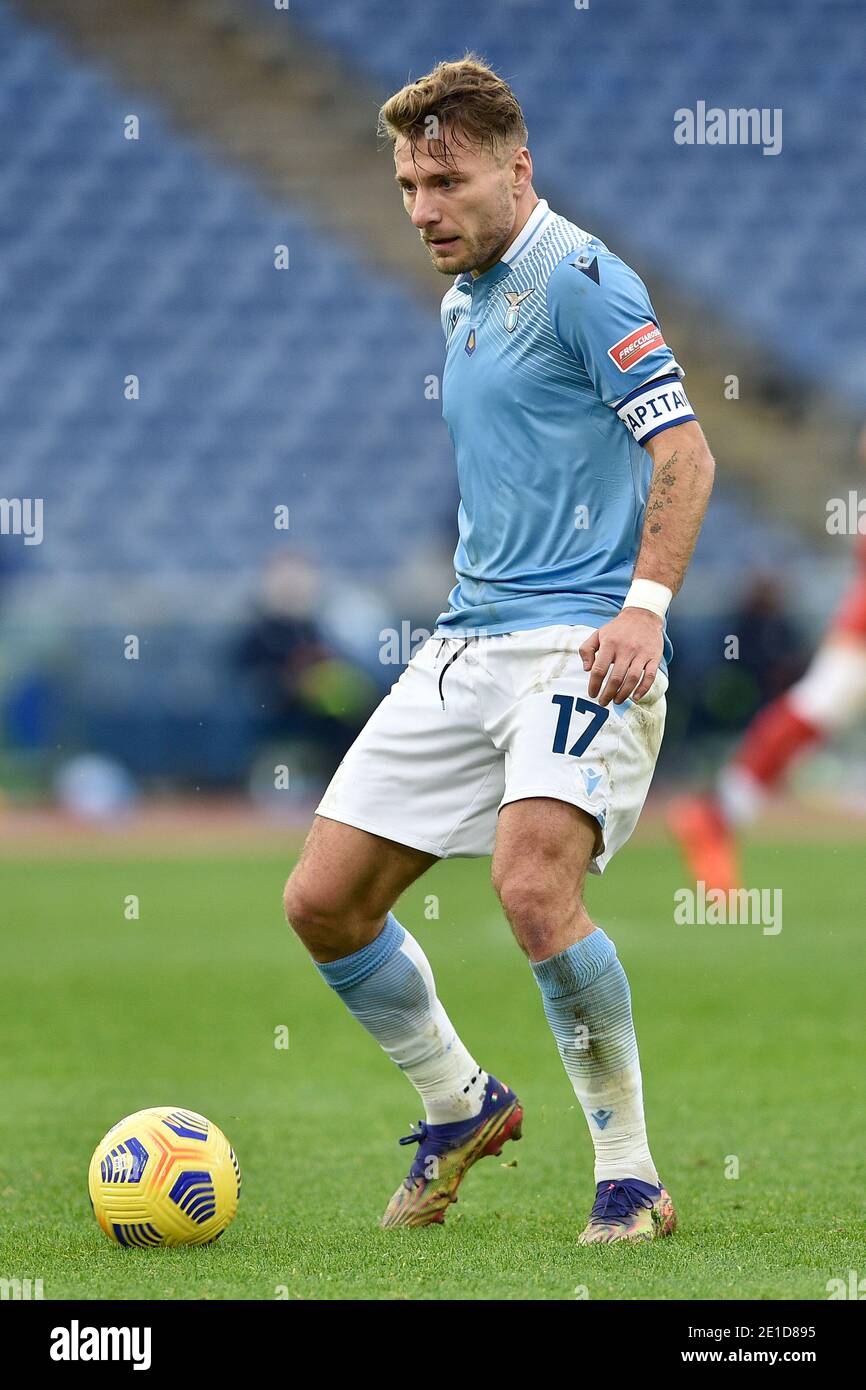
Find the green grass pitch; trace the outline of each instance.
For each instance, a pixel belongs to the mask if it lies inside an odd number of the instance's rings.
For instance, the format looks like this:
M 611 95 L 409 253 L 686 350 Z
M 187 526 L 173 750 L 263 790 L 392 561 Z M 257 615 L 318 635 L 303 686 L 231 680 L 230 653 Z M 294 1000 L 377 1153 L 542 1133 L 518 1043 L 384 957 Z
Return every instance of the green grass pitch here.
M 525 1107 L 524 1139 L 472 1169 L 443 1228 L 382 1232 L 376 1221 L 412 1157 L 395 1142 L 421 1114 L 415 1092 L 326 988 L 281 919 L 280 893 L 292 855 L 63 860 L 0 864 L 2 1069 L 0 1276 L 42 1279 L 45 1299 L 196 1298 L 825 1299 L 827 1281 L 864 1268 L 863 853 L 858 845 L 753 844 L 748 857 L 749 882 L 784 889 L 783 930 L 766 937 L 758 926 L 675 926 L 672 892 L 684 880 L 672 847 L 635 843 L 589 886 L 588 907 L 616 941 L 632 987 L 653 1153 L 678 1207 L 681 1229 L 673 1239 L 638 1247 L 579 1248 L 574 1241 L 593 1198 L 591 1142 L 547 1029 L 536 985 L 500 914 L 485 861 L 441 863 L 404 896 L 396 912 L 428 951 L 445 1005 L 477 1058 L 518 1090 Z M 93 1221 L 85 1190 L 91 1150 L 108 1127 L 130 1111 L 156 1104 L 177 1104 L 204 1112 L 226 1131 L 239 1155 L 245 1181 L 238 1218 L 220 1242 L 209 1248 L 147 1251 L 114 1248 Z M 126 920 L 123 901 L 139 896 L 140 920 Z M 424 918 L 427 895 L 438 896 L 439 920 Z M 273 1046 L 280 1025 L 289 1028 L 289 1050 Z

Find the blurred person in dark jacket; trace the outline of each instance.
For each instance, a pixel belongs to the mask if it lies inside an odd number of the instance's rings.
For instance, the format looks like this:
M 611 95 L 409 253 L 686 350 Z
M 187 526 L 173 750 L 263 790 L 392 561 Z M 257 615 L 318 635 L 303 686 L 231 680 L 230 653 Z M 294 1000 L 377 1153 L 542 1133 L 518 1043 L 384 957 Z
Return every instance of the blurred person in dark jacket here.
M 264 572 L 254 612 L 235 648 L 234 663 L 248 675 L 260 733 L 263 738 L 293 736 L 318 745 L 331 763 L 338 763 L 379 697 L 371 678 L 339 652 L 325 638 L 319 614 L 323 595 L 320 572 L 306 557 L 294 552 L 273 558 Z

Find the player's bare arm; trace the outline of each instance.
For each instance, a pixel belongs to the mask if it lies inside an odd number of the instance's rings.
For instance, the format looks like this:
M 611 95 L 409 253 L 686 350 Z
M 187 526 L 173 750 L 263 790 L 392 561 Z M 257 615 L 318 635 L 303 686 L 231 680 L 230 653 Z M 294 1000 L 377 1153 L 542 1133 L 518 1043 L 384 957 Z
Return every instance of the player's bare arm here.
M 645 445 L 654 465 L 634 578 L 659 582 L 676 594 L 681 587 L 701 526 L 712 488 L 715 465 L 701 427 L 694 420 L 664 430 Z M 653 685 L 663 650 L 663 622 L 656 612 L 631 605 L 592 634 L 580 649 L 585 669 L 590 669 L 589 695 L 603 705 L 641 699 Z

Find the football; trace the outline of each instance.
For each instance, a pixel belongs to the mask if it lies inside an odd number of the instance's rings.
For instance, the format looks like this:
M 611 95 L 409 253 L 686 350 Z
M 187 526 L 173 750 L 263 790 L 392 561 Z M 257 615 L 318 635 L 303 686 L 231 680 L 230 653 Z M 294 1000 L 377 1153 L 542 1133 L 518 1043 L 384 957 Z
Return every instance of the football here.
M 88 1183 L 90 1200 L 98 1223 L 109 1238 L 126 1248 L 207 1244 L 221 1236 L 236 1214 L 241 1185 L 240 1167 L 233 1149 L 222 1131 L 205 1117 L 191 1110 L 168 1106 L 137 1111 L 111 1128 L 96 1148 L 89 1166 Z

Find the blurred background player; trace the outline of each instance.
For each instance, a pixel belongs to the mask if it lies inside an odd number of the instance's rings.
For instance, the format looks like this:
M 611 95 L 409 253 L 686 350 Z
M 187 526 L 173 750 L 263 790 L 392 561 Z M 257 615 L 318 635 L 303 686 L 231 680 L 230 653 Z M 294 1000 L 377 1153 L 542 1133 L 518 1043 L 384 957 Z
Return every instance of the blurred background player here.
M 866 713 L 866 534 L 859 534 L 856 541 L 855 574 L 807 670 L 790 688 L 761 709 L 749 724 L 737 749 L 719 773 L 711 793 L 681 797 L 670 806 L 669 822 L 695 880 L 724 891 L 741 886 L 736 834 L 755 819 L 770 796 L 783 782 L 795 761 L 839 732 L 850 727 Z M 860 462 L 866 468 L 866 426 L 859 436 L 858 451 Z

